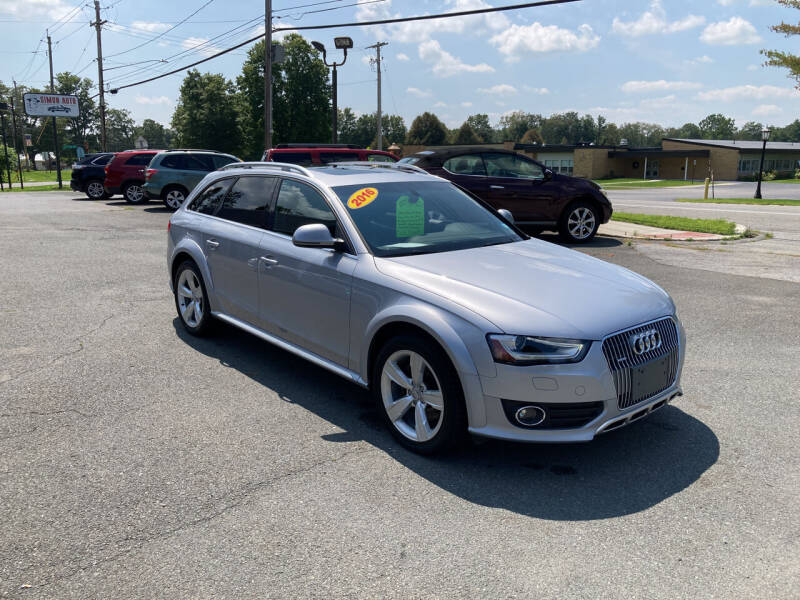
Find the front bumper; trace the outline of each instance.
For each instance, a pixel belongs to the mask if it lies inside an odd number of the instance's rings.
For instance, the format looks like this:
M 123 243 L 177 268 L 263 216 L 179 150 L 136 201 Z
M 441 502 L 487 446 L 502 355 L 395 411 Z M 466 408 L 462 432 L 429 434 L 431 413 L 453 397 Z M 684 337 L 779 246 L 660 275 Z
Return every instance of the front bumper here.
M 519 367 L 498 364 L 496 377 L 475 376 L 463 381 L 469 412 L 469 431 L 476 435 L 506 440 L 557 443 L 590 441 L 598 434 L 619 428 L 647 415 L 682 395 L 680 383 L 684 357 L 685 333 L 676 319 L 678 334 L 678 366 L 675 380 L 668 388 L 649 398 L 625 408 L 620 408 L 614 379 L 602 350 L 602 342 L 595 341 L 583 362 L 572 364 Z M 602 412 L 581 426 L 566 428 L 524 428 L 512 423 L 503 406 L 503 400 L 538 406 L 547 411 L 549 404 L 558 410 L 568 405 L 602 401 Z

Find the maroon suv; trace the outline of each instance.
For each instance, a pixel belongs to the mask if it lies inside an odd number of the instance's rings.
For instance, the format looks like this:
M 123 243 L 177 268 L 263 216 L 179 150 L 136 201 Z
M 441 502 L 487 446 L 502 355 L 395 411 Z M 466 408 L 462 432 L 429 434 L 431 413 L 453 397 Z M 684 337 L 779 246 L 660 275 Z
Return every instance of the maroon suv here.
M 105 174 L 104 187 L 107 194 L 112 195 L 121 193 L 127 202 L 135 204 L 148 201 L 142 186 L 145 182 L 145 172 L 152 158 L 162 150 L 129 150 L 117 153 L 113 159 L 105 168 Z
M 554 173 L 541 164 L 513 151 L 461 146 L 419 152 L 399 161 L 414 165 L 453 182 L 498 209 L 508 209 L 512 214 L 516 224 L 533 232 L 555 229 L 566 242 L 583 243 L 593 238 L 600 224 L 608 222 L 613 212 L 611 204 L 601 187 L 589 180 Z
M 385 151 L 365 149 L 351 144 L 280 144 L 264 153 L 261 161 L 270 161 L 290 163 L 302 166 L 318 166 L 338 162 L 360 161 L 379 162 L 395 162 L 399 159 L 390 153 Z

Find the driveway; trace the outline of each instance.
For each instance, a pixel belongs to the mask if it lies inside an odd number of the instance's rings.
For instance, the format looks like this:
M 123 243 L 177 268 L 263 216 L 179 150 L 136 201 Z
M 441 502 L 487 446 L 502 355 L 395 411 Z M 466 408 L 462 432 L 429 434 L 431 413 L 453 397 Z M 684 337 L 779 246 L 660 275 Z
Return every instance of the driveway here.
M 797 306 L 800 288 L 794 283 L 666 265 L 615 239 L 601 238 L 583 251 L 649 276 L 673 294 L 688 333 L 683 398 L 642 421 L 586 444 L 550 446 L 477 441 L 457 454 L 433 460 L 407 453 L 385 431 L 363 390 L 251 336 L 222 326 L 214 338 L 192 339 L 181 331 L 167 283 L 165 255 L 167 212 L 158 205 L 130 206 L 117 199 L 94 203 L 66 192 L 0 195 L 0 282 L 0 596 L 20 598 L 169 597 L 338 598 L 342 597 L 451 598 L 790 598 L 800 590 L 798 521 L 800 410 L 795 400 L 800 383 Z

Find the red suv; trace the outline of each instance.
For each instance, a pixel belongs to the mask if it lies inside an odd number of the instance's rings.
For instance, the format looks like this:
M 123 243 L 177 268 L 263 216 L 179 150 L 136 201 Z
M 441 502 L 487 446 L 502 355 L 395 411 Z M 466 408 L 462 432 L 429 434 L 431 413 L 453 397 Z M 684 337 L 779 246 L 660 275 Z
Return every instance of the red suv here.
M 279 144 L 274 148 L 266 151 L 262 157 L 262 161 L 286 162 L 303 166 L 317 166 L 337 162 L 360 161 L 397 162 L 398 158 L 388 152 L 377 150 L 368 150 L 355 145 L 347 144 Z
M 152 158 L 162 150 L 129 150 L 117 153 L 113 159 L 105 168 L 105 174 L 104 187 L 107 194 L 112 195 L 121 193 L 127 202 L 135 204 L 148 201 L 142 186 L 145 182 L 145 172 Z

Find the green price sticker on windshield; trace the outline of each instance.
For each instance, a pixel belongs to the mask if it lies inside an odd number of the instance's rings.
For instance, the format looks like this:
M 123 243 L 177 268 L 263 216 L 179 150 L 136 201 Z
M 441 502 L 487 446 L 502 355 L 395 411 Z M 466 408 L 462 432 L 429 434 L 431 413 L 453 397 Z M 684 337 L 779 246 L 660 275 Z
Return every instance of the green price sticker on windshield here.
M 396 238 L 407 238 L 422 235 L 424 235 L 425 216 L 424 205 L 424 201 L 421 197 L 413 200 L 408 196 L 403 195 L 398 198 L 396 204 Z

